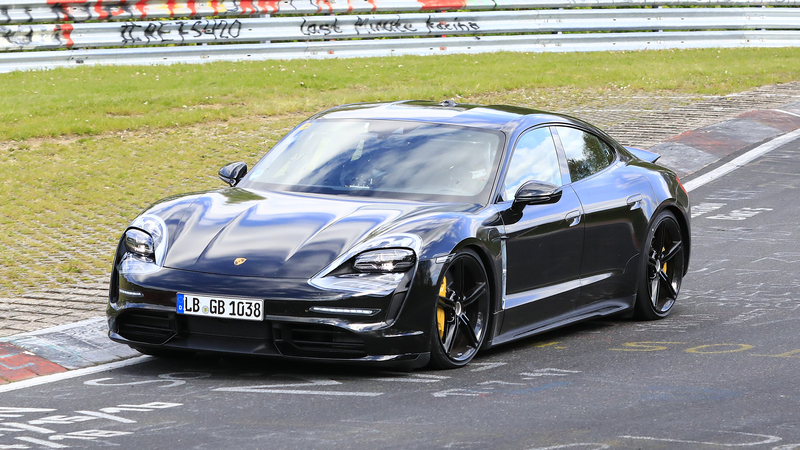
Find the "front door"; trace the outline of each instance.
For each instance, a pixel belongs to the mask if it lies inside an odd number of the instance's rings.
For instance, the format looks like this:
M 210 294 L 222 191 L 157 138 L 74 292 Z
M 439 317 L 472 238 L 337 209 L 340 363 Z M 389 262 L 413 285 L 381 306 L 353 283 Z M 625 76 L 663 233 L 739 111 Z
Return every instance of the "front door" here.
M 545 127 L 531 130 L 522 135 L 517 142 L 507 169 L 504 183 L 503 200 L 497 207 L 508 212 L 518 188 L 527 181 L 542 181 L 563 187 L 562 196 L 558 202 L 551 204 L 527 205 L 520 215 L 506 215 L 504 244 L 505 248 L 506 278 L 504 297 L 504 315 L 501 334 L 511 333 L 510 338 L 540 326 L 574 309 L 580 293 L 580 264 L 582 256 L 584 236 L 583 214 L 581 205 L 575 192 L 570 186 L 563 186 L 562 167 L 559 161 L 550 128 Z

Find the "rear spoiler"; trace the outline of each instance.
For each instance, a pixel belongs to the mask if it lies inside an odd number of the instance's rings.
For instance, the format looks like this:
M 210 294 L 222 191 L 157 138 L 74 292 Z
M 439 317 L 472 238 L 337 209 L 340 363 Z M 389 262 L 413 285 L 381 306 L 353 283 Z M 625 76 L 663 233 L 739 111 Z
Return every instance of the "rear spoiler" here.
M 655 153 L 640 149 L 626 146 L 627 147 L 623 147 L 632 154 L 639 159 L 643 160 L 650 163 L 654 163 L 662 156 Z

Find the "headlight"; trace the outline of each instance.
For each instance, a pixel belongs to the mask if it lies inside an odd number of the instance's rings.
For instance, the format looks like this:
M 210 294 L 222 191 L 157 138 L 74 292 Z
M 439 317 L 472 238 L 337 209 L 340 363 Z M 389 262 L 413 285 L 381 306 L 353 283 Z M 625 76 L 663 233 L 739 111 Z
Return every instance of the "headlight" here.
M 154 259 L 154 242 L 153 238 L 150 234 L 138 229 L 133 229 L 133 228 L 126 231 L 125 236 L 125 245 L 128 251 L 148 259 Z
M 126 253 L 120 262 L 119 269 L 121 273 L 151 273 L 159 270 L 163 264 L 167 252 L 168 236 L 167 226 L 159 216 L 145 214 L 135 219 L 126 231 L 123 238 Z
M 400 272 L 406 271 L 414 265 L 416 257 L 413 251 L 409 249 L 382 249 L 365 252 L 356 257 L 353 266 L 357 270 L 363 272 L 381 272 L 385 273 Z
M 408 272 L 415 266 L 422 242 L 418 236 L 404 233 L 384 236 L 366 242 L 356 246 L 338 258 L 327 267 L 309 280 L 309 284 L 321 289 L 346 293 L 358 296 L 383 296 L 394 292 Z

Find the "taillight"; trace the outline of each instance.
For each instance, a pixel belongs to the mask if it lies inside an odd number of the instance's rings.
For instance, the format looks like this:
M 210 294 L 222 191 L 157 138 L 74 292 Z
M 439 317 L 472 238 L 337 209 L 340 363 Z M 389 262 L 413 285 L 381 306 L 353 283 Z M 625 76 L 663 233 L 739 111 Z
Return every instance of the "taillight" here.
M 688 193 L 687 191 L 680 181 L 679 177 L 677 176 L 676 175 L 676 180 L 683 191 L 688 195 Z

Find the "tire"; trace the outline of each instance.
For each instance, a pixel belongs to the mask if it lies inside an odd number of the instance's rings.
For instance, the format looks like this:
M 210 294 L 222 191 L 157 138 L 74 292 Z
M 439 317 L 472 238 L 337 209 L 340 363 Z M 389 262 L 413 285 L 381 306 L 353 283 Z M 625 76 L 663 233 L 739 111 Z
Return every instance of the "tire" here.
M 654 320 L 666 317 L 673 307 L 679 292 L 684 271 L 684 254 L 681 229 L 674 215 L 668 211 L 663 211 L 652 221 L 648 233 L 646 246 L 639 277 L 637 299 L 635 307 L 635 318 L 645 320 Z
M 466 249 L 457 253 L 442 271 L 438 299 L 433 310 L 433 327 L 431 333 L 431 366 L 440 369 L 450 369 L 462 367 L 469 363 L 483 344 L 487 331 L 491 296 L 487 273 L 478 255 L 473 251 Z

